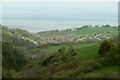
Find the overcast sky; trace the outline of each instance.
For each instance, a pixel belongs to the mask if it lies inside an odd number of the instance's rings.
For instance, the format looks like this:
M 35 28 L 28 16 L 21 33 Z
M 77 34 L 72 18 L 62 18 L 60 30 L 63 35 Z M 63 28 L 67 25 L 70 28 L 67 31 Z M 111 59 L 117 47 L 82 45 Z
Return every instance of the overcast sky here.
M 1 0 L 0 2 L 118 2 L 120 0 Z
M 112 1 L 110 2 L 71 2 L 73 3 L 67 2 L 31 2 L 33 3 L 25 2 L 21 2 L 17 3 L 13 2 L 9 3 L 2 3 L 2 23 L 8 25 L 27 25 L 34 26 L 42 24 L 84 24 L 111 24 L 116 25 L 117 23 L 118 5 L 118 3 L 117 2 L 113 2 Z

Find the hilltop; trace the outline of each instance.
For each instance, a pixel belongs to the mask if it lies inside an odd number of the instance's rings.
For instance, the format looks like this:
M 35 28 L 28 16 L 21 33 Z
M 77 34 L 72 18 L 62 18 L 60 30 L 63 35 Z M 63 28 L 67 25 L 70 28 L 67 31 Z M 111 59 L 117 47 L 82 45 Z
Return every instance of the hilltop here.
M 11 42 L 9 41 L 13 39 L 12 38 L 16 39 L 20 39 L 24 41 L 28 41 L 36 45 L 51 44 L 55 44 L 70 43 L 88 42 L 89 40 L 89 42 L 93 41 L 91 42 L 96 41 L 100 41 L 111 38 L 116 37 L 114 36 L 118 35 L 118 29 L 117 27 L 108 25 L 96 26 L 92 27 L 94 26 L 86 26 L 88 25 L 84 26 L 80 28 L 69 29 L 63 30 L 56 30 L 46 31 L 44 32 L 32 33 L 26 30 L 18 29 L 14 29 L 16 28 L 11 29 L 7 27 L 2 26 L 2 32 L 4 41 L 6 41 Z M 6 36 L 8 37 L 4 37 L 4 35 Z M 7 39 L 4 39 L 5 38 Z
M 54 43 L 58 44 L 63 43 L 77 43 L 81 42 L 96 41 L 100 41 L 111 38 L 116 37 L 114 36 L 118 35 L 118 28 L 114 26 L 107 25 L 104 25 L 100 26 L 93 26 L 95 27 L 91 26 L 85 26 L 78 28 L 71 29 L 61 30 L 55 30 L 42 32 L 36 33 L 42 36 L 50 43 Z

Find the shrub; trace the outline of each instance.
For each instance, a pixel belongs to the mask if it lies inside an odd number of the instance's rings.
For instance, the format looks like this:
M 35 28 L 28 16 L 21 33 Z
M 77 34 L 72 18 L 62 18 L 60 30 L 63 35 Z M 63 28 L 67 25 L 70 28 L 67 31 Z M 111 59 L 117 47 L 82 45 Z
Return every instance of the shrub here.
M 48 61 L 49 63 L 51 59 L 55 57 L 52 55 L 50 56 L 44 60 L 42 61 L 44 62 L 41 62 L 42 67 L 43 66 L 47 66 L 48 65 Z
M 37 72 L 37 76 L 35 77 L 40 78 L 44 78 L 49 77 L 49 70 L 48 72 L 47 68 L 43 68 L 41 69 Z
M 119 78 L 119 72 L 111 72 L 113 73 L 106 74 L 105 77 L 108 78 Z
M 94 60 L 89 60 L 87 61 L 82 63 L 82 64 L 84 67 L 82 71 L 86 73 L 89 72 L 93 71 L 101 67 L 102 65 L 98 62 Z
M 62 49 L 58 49 L 58 52 L 63 54 L 66 53 L 66 48 L 64 47 L 60 48 Z
M 26 60 L 23 54 L 18 53 L 16 49 L 17 48 L 14 48 L 10 45 L 7 43 L 8 44 L 4 43 L 2 45 L 2 55 L 3 53 L 2 58 L 2 64 L 3 62 L 2 66 L 7 69 L 11 69 L 16 70 L 18 71 L 22 69 L 22 67 L 26 64 Z
M 113 46 L 107 54 L 105 55 L 105 59 L 106 65 L 118 64 L 118 62 L 120 58 L 120 52 L 119 54 L 118 49 L 119 51 L 118 46 Z
M 70 49 L 69 47 L 67 53 L 71 56 L 75 56 L 77 53 L 75 49 L 71 46 Z
M 112 45 L 112 41 L 108 40 L 106 40 L 102 42 L 100 48 L 99 49 L 99 53 L 100 55 L 104 55 L 109 51 L 113 44 Z
M 119 50 L 120 52 L 120 48 L 119 44 L 118 44 L 115 42 L 107 53 L 102 57 L 98 60 L 102 65 L 116 65 L 120 64 L 120 60 L 118 59 L 120 59 L 120 55 Z
M 74 78 L 78 76 L 80 72 L 76 70 L 71 70 L 71 73 L 70 71 L 68 77 L 70 77 Z
M 10 71 L 4 68 L 3 67 L 2 76 L 4 78 L 11 78 L 11 76 Z

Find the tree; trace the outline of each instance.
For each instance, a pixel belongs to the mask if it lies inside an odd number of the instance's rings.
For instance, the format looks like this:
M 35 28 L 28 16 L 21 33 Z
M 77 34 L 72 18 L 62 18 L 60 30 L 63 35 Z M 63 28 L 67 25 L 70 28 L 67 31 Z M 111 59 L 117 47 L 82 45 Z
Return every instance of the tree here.
M 12 45 L 11 47 L 11 45 L 7 43 L 3 43 L 2 46 L 2 64 L 3 68 L 7 68 L 5 69 L 10 70 L 11 69 L 19 71 L 26 63 L 26 60 L 23 54 L 18 53 L 18 52 L 15 48 L 14 49 Z
M 100 25 L 96 25 L 93 27 L 100 27 Z
M 111 48 L 111 50 L 106 54 L 105 59 L 108 65 L 109 64 L 116 64 L 117 60 L 117 56 L 118 50 L 115 48 Z
M 105 54 L 105 59 L 106 65 L 110 65 L 117 64 L 118 66 L 119 63 L 120 55 L 119 51 L 120 47 L 117 46 L 119 45 L 114 45 L 106 55 Z
M 104 55 L 109 51 L 112 46 L 112 41 L 108 40 L 106 40 L 102 42 L 99 49 L 99 53 L 100 55 Z
M 108 24 L 107 24 L 103 27 L 112 27 Z

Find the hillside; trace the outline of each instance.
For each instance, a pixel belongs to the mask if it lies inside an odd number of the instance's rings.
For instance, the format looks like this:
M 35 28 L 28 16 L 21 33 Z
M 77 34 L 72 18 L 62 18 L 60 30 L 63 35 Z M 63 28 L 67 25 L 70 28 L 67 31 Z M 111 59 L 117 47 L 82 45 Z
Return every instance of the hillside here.
M 99 34 L 107 36 L 107 35 L 110 36 L 114 36 L 118 34 L 118 30 L 117 32 L 118 29 L 113 27 L 84 27 L 76 30 L 74 30 L 68 33 L 74 34 L 86 36 L 91 36 L 97 34 Z
M 3 27 L 0 29 L 2 36 L 2 44 L 5 45 L 3 49 L 4 53 L 3 51 L 4 56 L 3 59 L 5 62 L 8 61 L 9 63 L 4 63 L 3 76 L 4 77 L 20 78 L 18 77 L 27 78 L 42 78 L 46 77 L 57 78 L 107 78 L 115 78 L 119 76 L 117 75 L 119 72 L 117 69 L 118 65 L 116 63 L 116 58 L 118 61 L 119 57 L 116 57 L 118 52 L 117 52 L 119 48 L 117 45 L 117 41 L 115 40 L 119 37 L 117 37 L 117 28 L 109 26 L 110 27 L 93 27 L 95 28 L 89 27 L 85 27 L 79 28 L 72 30 L 56 31 L 58 30 L 48 31 L 46 32 L 32 33 L 28 31 L 20 29 L 11 29 L 7 27 Z M 109 42 L 104 45 L 112 46 L 112 48 L 105 54 L 107 55 L 100 55 L 99 51 L 102 43 L 103 43 L 105 39 Z M 18 63 L 16 63 L 16 61 L 20 63 L 20 67 Z M 14 64 L 13 65 L 9 64 L 10 63 Z M 101 51 L 105 51 L 107 50 L 103 50 Z M 9 66 L 11 67 L 9 70 Z
M 74 45 L 72 45 L 72 47 L 66 45 L 63 47 L 56 49 L 57 50 L 50 55 L 48 55 L 49 53 L 44 53 L 46 54 L 40 52 L 36 54 L 35 53 L 33 54 L 38 56 L 31 59 L 33 60 L 28 64 L 19 72 L 14 72 L 18 75 L 17 76 L 13 75 L 15 77 L 19 77 L 21 76 L 25 78 L 42 78 L 46 77 L 57 78 L 91 78 L 117 78 L 118 76 L 118 66 L 116 65 L 103 65 L 103 61 L 101 64 L 99 61 L 100 60 L 101 62 L 101 57 L 98 53 L 99 45 L 99 43 L 95 43 L 95 44 L 81 45 L 80 47 L 80 43 L 78 46 Z M 49 52 L 51 52 L 51 49 L 55 50 L 54 49 L 56 48 L 47 47 L 49 48 L 44 48 L 45 49 Z
M 80 28 L 69 29 L 58 31 L 60 30 L 55 30 L 43 32 L 36 33 L 44 37 L 48 43 L 53 43 L 51 44 L 55 43 L 57 44 L 64 43 L 73 43 L 86 42 L 91 41 L 89 42 L 94 41 L 100 41 L 111 38 L 116 37 L 114 36 L 118 35 L 118 28 L 113 26 L 106 25 L 97 27 L 86 26 L 88 27 L 84 26 Z
M 114 36 L 118 35 L 118 31 L 117 27 L 108 26 L 106 27 L 107 26 L 99 27 L 95 27 L 87 26 L 89 27 L 84 26 L 80 28 L 72 29 L 68 29 L 60 31 L 59 30 L 55 30 L 42 32 L 36 33 L 32 33 L 26 30 L 18 29 L 10 29 L 6 27 L 3 26 L 2 32 L 4 41 L 9 42 L 11 42 L 11 40 L 18 39 L 20 39 L 24 41 L 28 41 L 36 45 L 51 44 L 55 44 L 70 43 L 89 42 L 87 41 L 91 42 L 91 41 L 93 42 L 100 41 L 111 38 L 116 37 Z M 5 36 L 7 37 L 4 37 Z
M 4 27 L 3 25 L 2 29 L 0 29 L 2 32 L 2 42 L 4 42 L 12 44 L 14 46 L 19 46 L 23 47 L 24 46 L 28 47 L 29 45 L 29 48 L 31 44 L 31 46 L 35 46 L 36 45 L 34 40 L 32 41 L 33 40 L 29 38 L 31 37 L 27 36 L 32 34 L 29 32 L 28 34 L 28 31 L 21 30 L 22 31 L 25 33 L 19 32 L 20 30 L 18 31 L 18 30 L 7 28 L 9 27 Z M 31 41 L 30 42 L 30 40 L 31 40 Z

